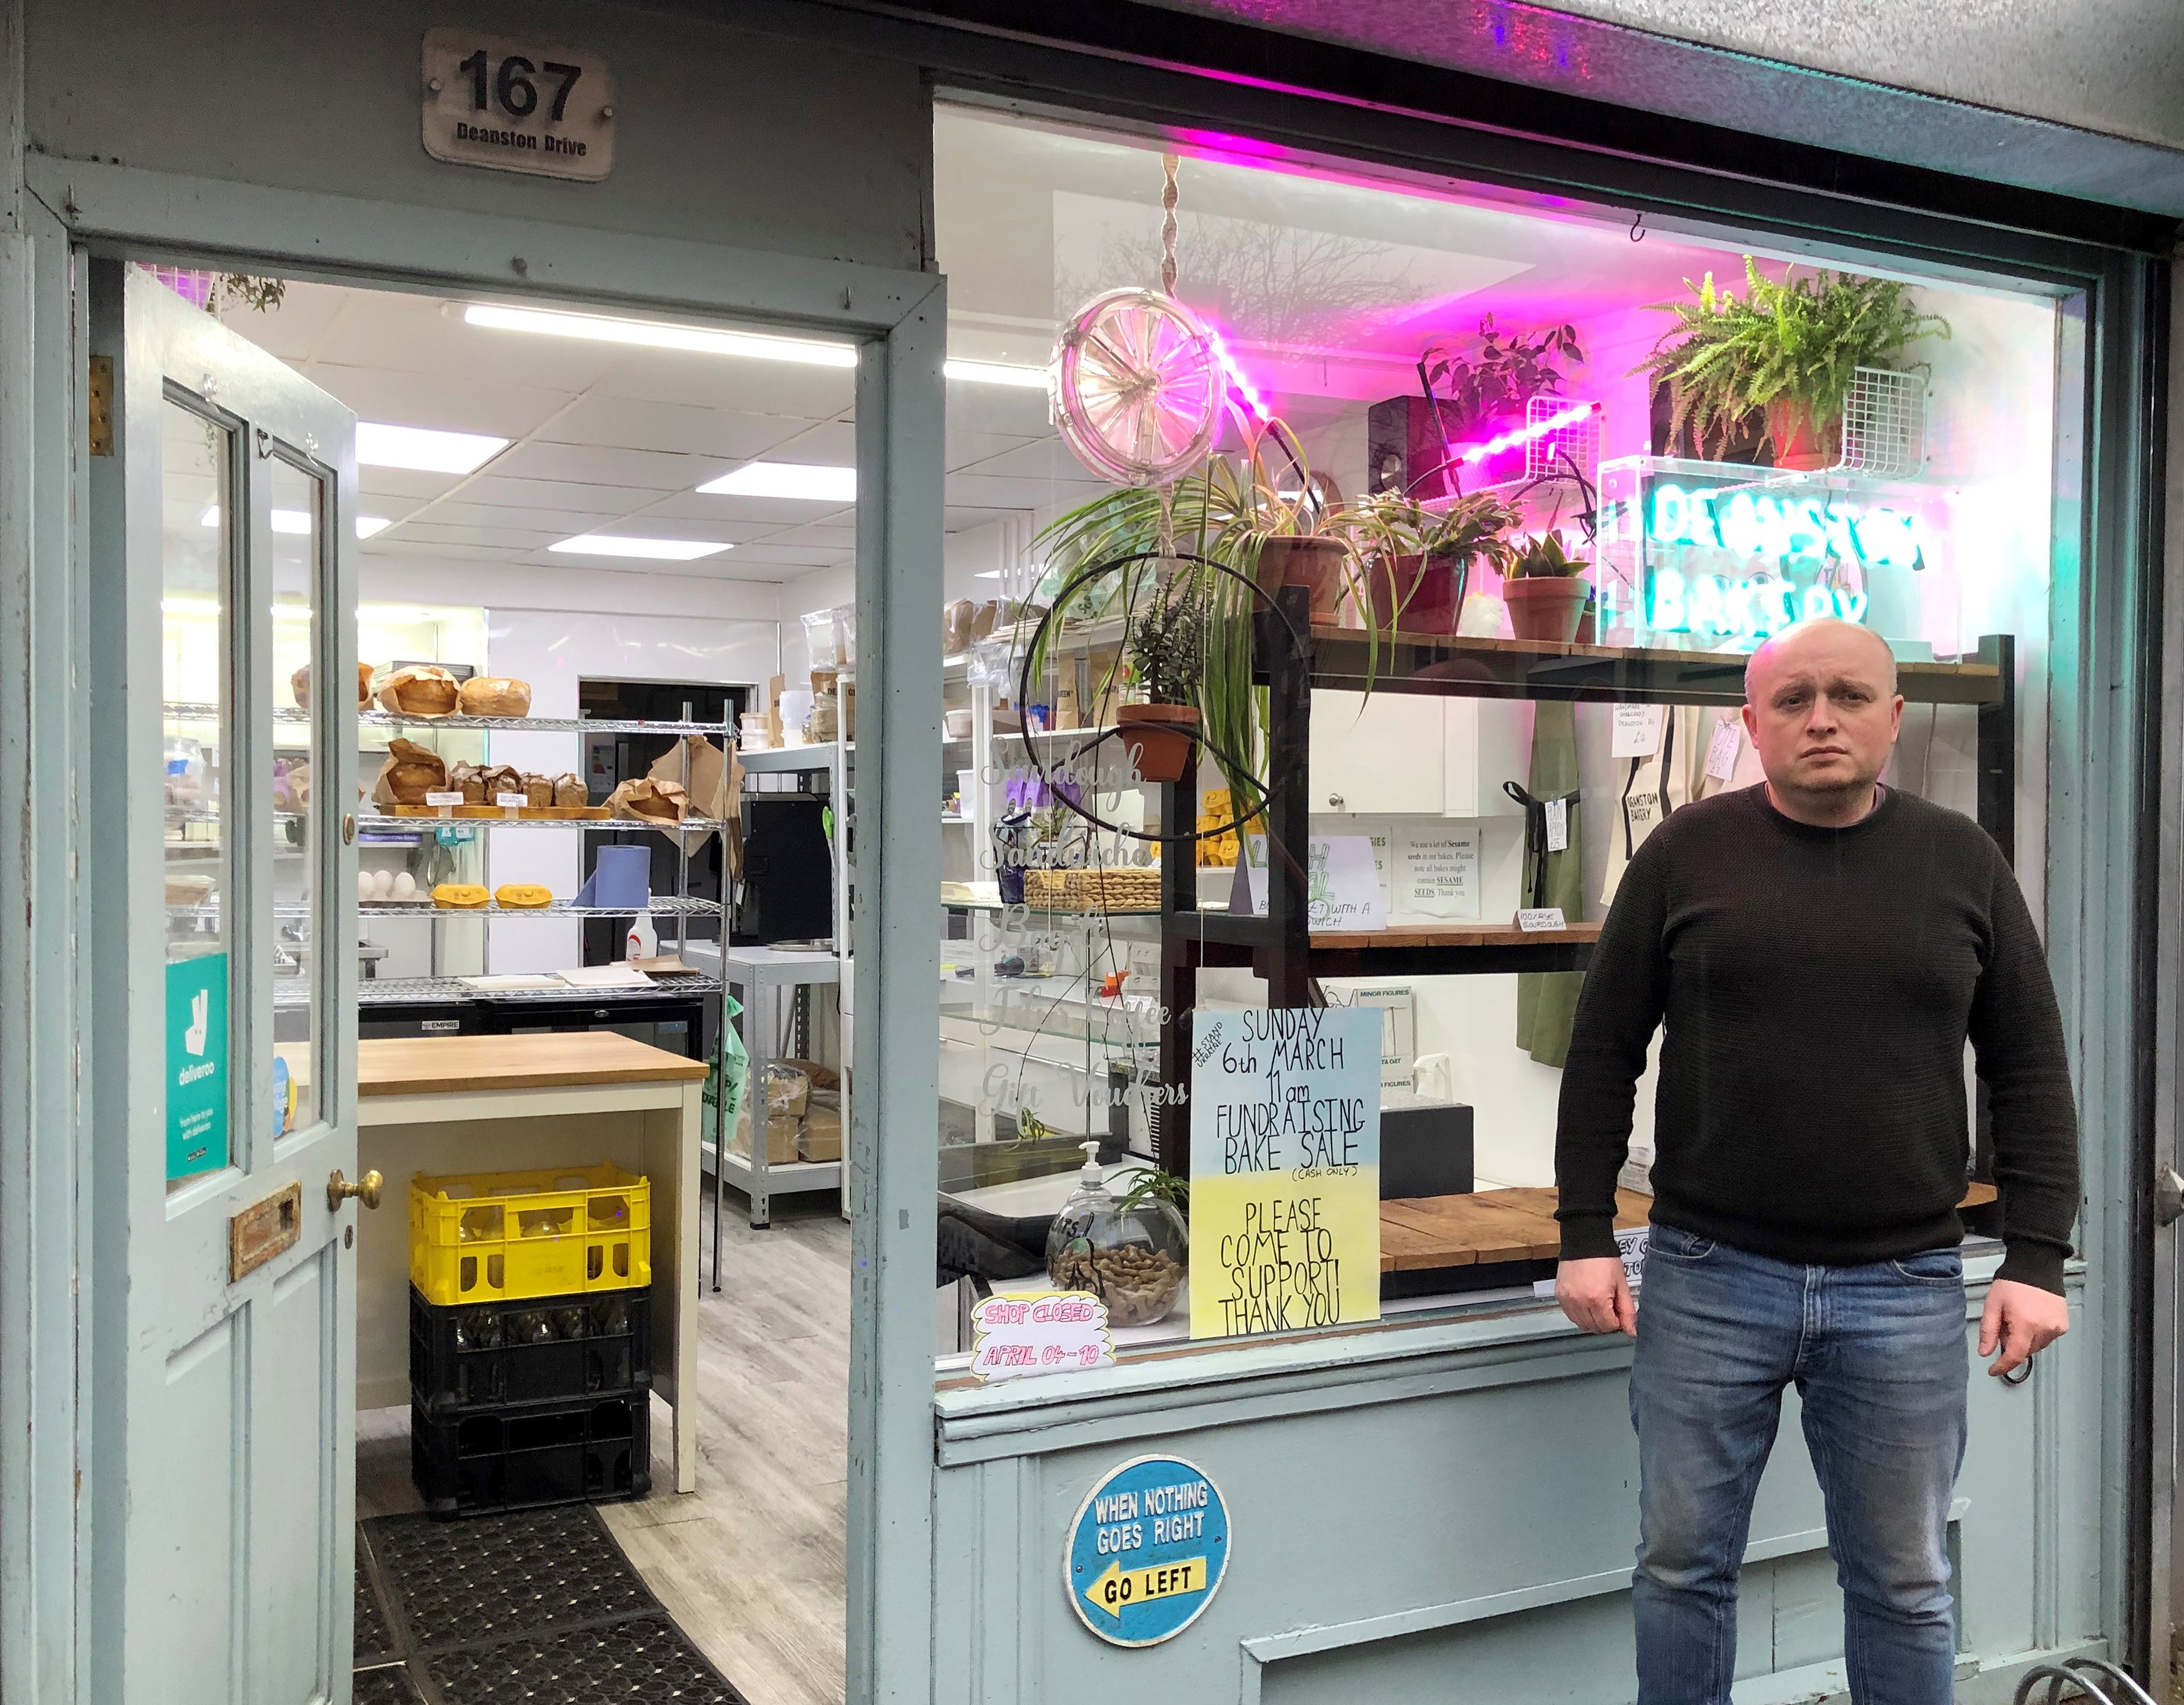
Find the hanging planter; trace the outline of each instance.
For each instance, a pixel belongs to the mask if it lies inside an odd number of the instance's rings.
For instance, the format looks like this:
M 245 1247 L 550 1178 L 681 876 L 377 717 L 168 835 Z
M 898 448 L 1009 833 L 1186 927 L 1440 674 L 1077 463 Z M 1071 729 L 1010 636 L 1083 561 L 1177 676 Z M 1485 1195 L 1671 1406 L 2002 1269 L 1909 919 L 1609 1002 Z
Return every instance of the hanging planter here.
M 1117 711 L 1121 741 L 1139 777 L 1147 783 L 1178 783 L 1189 772 L 1195 759 L 1201 716 L 1195 707 L 1163 704 L 1122 705 Z

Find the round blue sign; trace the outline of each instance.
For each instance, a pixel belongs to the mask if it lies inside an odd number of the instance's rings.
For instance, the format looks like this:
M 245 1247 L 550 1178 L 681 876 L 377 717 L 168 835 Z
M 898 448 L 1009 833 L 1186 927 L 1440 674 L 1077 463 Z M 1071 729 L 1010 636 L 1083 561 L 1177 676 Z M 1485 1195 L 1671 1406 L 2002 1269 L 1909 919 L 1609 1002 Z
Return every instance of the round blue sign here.
M 1112 1469 L 1088 1495 L 1071 1525 L 1064 1583 L 1073 1609 L 1094 1634 L 1112 1644 L 1134 1647 L 1157 1644 L 1181 1632 L 1206 1607 L 1226 1572 L 1230 1530 L 1224 1502 L 1211 1479 L 1194 1465 L 1171 1457 L 1148 1455 Z

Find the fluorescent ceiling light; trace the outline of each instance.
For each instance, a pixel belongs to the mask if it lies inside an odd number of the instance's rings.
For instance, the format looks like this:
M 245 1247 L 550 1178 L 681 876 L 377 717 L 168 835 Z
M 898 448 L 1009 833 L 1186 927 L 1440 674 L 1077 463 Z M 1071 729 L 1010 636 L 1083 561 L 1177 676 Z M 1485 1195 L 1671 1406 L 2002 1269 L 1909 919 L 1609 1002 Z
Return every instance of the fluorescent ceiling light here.
M 285 535 L 309 536 L 312 531 L 312 518 L 309 511 L 274 508 L 270 512 L 270 524 L 273 532 Z M 356 536 L 360 539 L 370 538 L 393 524 L 387 517 L 359 515 L 355 523 Z M 200 515 L 199 524 L 207 529 L 219 527 L 221 510 L 218 504 L 209 506 Z
M 856 496 L 856 470 L 853 467 L 759 460 L 751 462 L 695 488 L 701 493 L 849 503 Z
M 997 580 L 1002 577 L 1002 571 L 976 571 L 972 577 L 982 579 L 991 579 Z
M 1045 368 L 950 358 L 944 362 L 944 375 L 949 380 L 1017 387 L 1045 390 L 1048 387 L 1048 373 Z
M 503 437 L 362 421 L 356 426 L 356 454 L 359 465 L 454 474 L 469 474 L 507 446 L 510 441 Z
M 706 557 L 733 549 L 727 543 L 590 534 L 566 538 L 549 545 L 550 552 L 684 561 Z
M 554 335 L 604 342 L 841 368 L 855 368 L 859 356 L 852 345 L 813 340 L 485 304 L 472 304 L 465 309 L 465 323 L 492 328 Z

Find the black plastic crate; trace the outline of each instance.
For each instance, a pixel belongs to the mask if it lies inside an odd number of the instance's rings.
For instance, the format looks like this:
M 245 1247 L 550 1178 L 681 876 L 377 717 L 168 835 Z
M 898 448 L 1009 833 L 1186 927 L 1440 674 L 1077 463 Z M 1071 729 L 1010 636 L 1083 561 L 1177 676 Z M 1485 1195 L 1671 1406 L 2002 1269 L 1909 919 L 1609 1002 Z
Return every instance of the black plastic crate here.
M 410 1290 L 410 1373 L 414 1404 L 436 1418 L 485 1407 L 645 1393 L 651 1385 L 649 1290 L 620 1290 L 564 1296 L 443 1306 L 430 1303 L 414 1288 Z
M 429 1513 L 441 1520 L 476 1513 L 644 1496 L 650 1488 L 649 1393 L 641 1392 L 601 1401 L 526 1405 L 436 1417 L 413 1402 L 412 1427 L 413 1478 Z

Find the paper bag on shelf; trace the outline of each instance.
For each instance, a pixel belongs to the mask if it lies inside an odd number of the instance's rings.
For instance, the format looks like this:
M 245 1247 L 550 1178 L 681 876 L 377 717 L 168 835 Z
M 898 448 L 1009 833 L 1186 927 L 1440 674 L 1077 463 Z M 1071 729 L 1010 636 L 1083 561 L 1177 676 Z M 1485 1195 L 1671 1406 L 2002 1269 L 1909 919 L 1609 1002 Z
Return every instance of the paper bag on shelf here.
M 376 778 L 371 798 L 380 805 L 423 805 L 427 793 L 445 790 L 448 786 L 447 765 L 436 752 L 399 737 L 389 740 L 387 757 Z
M 625 781 L 616 787 L 605 803 L 611 816 L 621 819 L 643 819 L 668 828 L 681 822 L 688 812 L 688 794 L 676 783 L 644 777 Z
M 727 824 L 727 872 L 732 879 L 741 872 L 740 808 L 744 772 L 733 751 L 726 752 L 703 736 L 687 736 L 652 765 L 648 775 L 654 781 L 687 785 L 690 813 Z M 707 832 L 686 837 L 685 852 L 694 854 L 703 846 Z
M 799 1135 L 799 1159 L 806 1162 L 838 1161 L 842 1156 L 842 1116 L 838 1093 L 814 1089 L 811 1095 L 809 1106 Z

